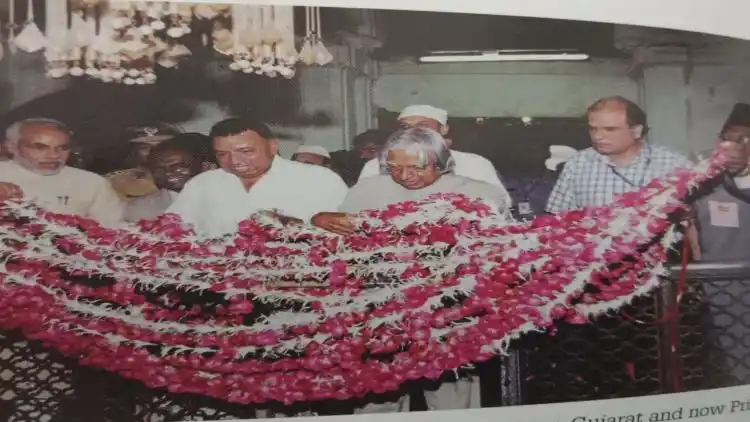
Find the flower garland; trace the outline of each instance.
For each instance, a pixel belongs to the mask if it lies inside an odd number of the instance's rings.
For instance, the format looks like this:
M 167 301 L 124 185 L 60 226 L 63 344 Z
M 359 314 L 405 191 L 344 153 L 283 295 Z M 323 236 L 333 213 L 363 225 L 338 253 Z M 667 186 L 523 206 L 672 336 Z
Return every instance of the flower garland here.
M 22 328 L 26 335 L 86 363 L 175 392 L 197 393 L 239 403 L 259 403 L 273 400 L 289 403 L 330 398 L 343 399 L 394 390 L 407 380 L 439 377 L 443 372 L 505 352 L 511 340 L 527 332 L 548 328 L 558 319 L 587 324 L 589 318 L 617 308 L 657 287 L 665 271 L 662 262 L 679 235 L 669 217 L 684 208 L 682 200 L 693 187 L 721 172 L 721 154 L 691 170 L 681 170 L 640 190 L 621 196 L 614 205 L 542 217 L 528 223 L 508 223 L 482 202 L 459 195 L 437 195 L 420 202 L 408 202 L 362 213 L 359 233 L 342 238 L 312 227 L 285 226 L 263 212 L 241 223 L 237 236 L 200 241 L 171 214 L 124 229 L 106 229 L 87 219 L 42 211 L 29 204 L 6 201 L 0 205 L 0 328 Z

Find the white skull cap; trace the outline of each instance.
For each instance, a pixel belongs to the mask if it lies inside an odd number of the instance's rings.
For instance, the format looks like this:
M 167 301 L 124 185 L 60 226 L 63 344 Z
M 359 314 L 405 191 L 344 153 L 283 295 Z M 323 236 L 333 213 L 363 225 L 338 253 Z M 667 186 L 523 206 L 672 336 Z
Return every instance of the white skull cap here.
M 443 125 L 447 123 L 448 114 L 446 110 L 441 109 L 428 105 L 410 105 L 403 109 L 398 118 L 399 119 L 410 117 L 425 117 L 436 121 Z
M 324 147 L 316 145 L 306 145 L 302 144 L 296 149 L 295 154 L 305 153 L 317 155 L 325 157 L 330 159 L 331 158 L 329 153 Z

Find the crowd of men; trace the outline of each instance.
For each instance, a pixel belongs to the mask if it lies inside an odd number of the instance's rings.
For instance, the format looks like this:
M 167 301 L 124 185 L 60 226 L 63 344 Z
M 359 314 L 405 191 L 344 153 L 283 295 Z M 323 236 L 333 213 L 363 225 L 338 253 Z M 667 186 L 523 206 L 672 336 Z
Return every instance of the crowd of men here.
M 234 233 L 239 222 L 260 210 L 272 210 L 288 224 L 310 224 L 337 234 L 351 234 L 357 229 L 356 215 L 360 210 L 378 208 L 403 201 L 422 199 L 434 193 L 458 193 L 482 199 L 493 205 L 500 215 L 509 215 L 514 203 L 492 163 L 479 155 L 452 149 L 461 143 L 451 138 L 447 111 L 426 104 L 406 107 L 398 117 L 399 127 L 394 133 L 372 130 L 359 135 L 354 143 L 354 151 L 337 156 L 316 145 L 302 145 L 289 160 L 279 155 L 279 141 L 266 123 L 241 116 L 216 123 L 208 135 L 181 132 L 164 124 L 135 130 L 131 139 L 138 158 L 136 167 L 103 176 L 68 166 L 74 134 L 63 122 L 42 118 L 33 118 L 17 122 L 7 129 L 3 146 L 7 156 L 0 164 L 0 199 L 25 198 L 53 211 L 86 216 L 113 226 L 154 218 L 163 213 L 176 213 L 201 236 L 212 237 Z M 636 103 L 621 97 L 608 97 L 594 102 L 586 111 L 592 146 L 565 161 L 546 203 L 546 212 L 558 213 L 577 208 L 608 205 L 620 194 L 634 191 L 676 169 L 692 165 L 689 159 L 647 140 L 649 127 L 646 114 Z M 743 244 L 750 239 L 750 202 L 750 106 L 741 104 L 736 107 L 717 140 L 727 148 L 729 160 L 726 173 L 709 187 L 685 220 L 694 259 L 748 259 L 750 254 Z M 469 371 L 462 376 L 447 377 L 437 388 L 423 390 L 429 410 L 478 407 L 477 382 Z M 358 407 L 356 413 L 409 411 L 408 395 L 398 392 Z

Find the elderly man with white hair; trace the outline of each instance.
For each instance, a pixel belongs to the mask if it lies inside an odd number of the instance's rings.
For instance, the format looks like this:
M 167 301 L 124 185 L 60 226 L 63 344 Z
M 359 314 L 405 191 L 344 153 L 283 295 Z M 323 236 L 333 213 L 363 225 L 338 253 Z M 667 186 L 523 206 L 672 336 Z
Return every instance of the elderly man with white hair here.
M 450 149 L 455 162 L 455 174 L 461 176 L 488 183 L 496 186 L 506 198 L 506 202 L 511 203 L 511 197 L 491 162 L 480 155 Z M 398 118 L 399 125 L 404 128 L 413 127 L 422 127 L 431 129 L 438 132 L 444 137 L 449 148 L 453 146 L 451 139 L 447 137 L 451 127 L 447 124 L 448 114 L 446 110 L 427 105 L 410 105 L 402 110 Z M 377 158 L 366 163 L 360 175 L 360 179 L 380 174 Z
M 510 207 L 506 192 L 490 184 L 455 174 L 456 163 L 446 141 L 440 133 L 426 127 L 412 127 L 399 130 L 390 137 L 381 151 L 378 159 L 381 175 L 364 178 L 351 188 L 339 208 L 339 212 L 326 212 L 317 214 L 311 219 L 314 225 L 339 234 L 350 234 L 356 230 L 355 213 L 363 210 L 383 208 L 391 204 L 407 201 L 419 201 L 438 193 L 453 193 L 481 199 L 494 206 L 498 214 L 507 215 Z M 425 396 L 429 410 L 442 410 L 478 407 L 476 403 L 477 384 L 472 379 L 460 378 L 453 381 L 442 382 L 436 390 L 425 390 Z M 374 413 L 408 411 L 408 402 L 406 394 L 393 401 L 382 403 L 371 403 L 360 409 L 356 413 Z
M 31 118 L 13 124 L 7 130 L 5 143 L 12 156 L 11 160 L 0 162 L 0 200 L 15 198 L 25 198 L 50 211 L 54 212 L 78 215 L 94 219 L 105 225 L 117 225 L 121 223 L 124 209 L 124 205 L 108 181 L 99 175 L 65 165 L 71 156 L 71 140 L 73 133 L 65 124 L 56 120 L 43 118 Z

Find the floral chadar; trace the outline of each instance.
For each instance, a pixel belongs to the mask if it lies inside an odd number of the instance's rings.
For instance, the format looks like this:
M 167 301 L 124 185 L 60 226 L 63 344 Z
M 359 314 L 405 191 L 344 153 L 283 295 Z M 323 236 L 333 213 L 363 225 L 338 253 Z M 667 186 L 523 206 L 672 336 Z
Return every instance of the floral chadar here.
M 362 213 L 358 233 L 342 237 L 308 226 L 283 226 L 271 214 L 261 213 L 242 223 L 236 236 L 201 241 L 172 214 L 123 229 L 107 229 L 79 217 L 47 213 L 28 204 L 8 201 L 0 205 L 0 267 L 0 328 L 15 329 L 89 365 L 100 367 L 175 392 L 197 393 L 239 403 L 257 403 L 277 400 L 286 403 L 332 398 L 343 399 L 394 390 L 407 380 L 439 377 L 443 372 L 505 352 L 511 341 L 525 333 L 548 328 L 558 319 L 579 323 L 620 306 L 660 285 L 667 251 L 681 237 L 669 217 L 685 208 L 683 199 L 693 187 L 721 173 L 722 157 L 719 153 L 711 161 L 655 181 L 637 192 L 624 195 L 610 207 L 581 210 L 514 224 L 492 214 L 487 204 L 459 195 L 438 195 L 421 202 L 402 203 Z

